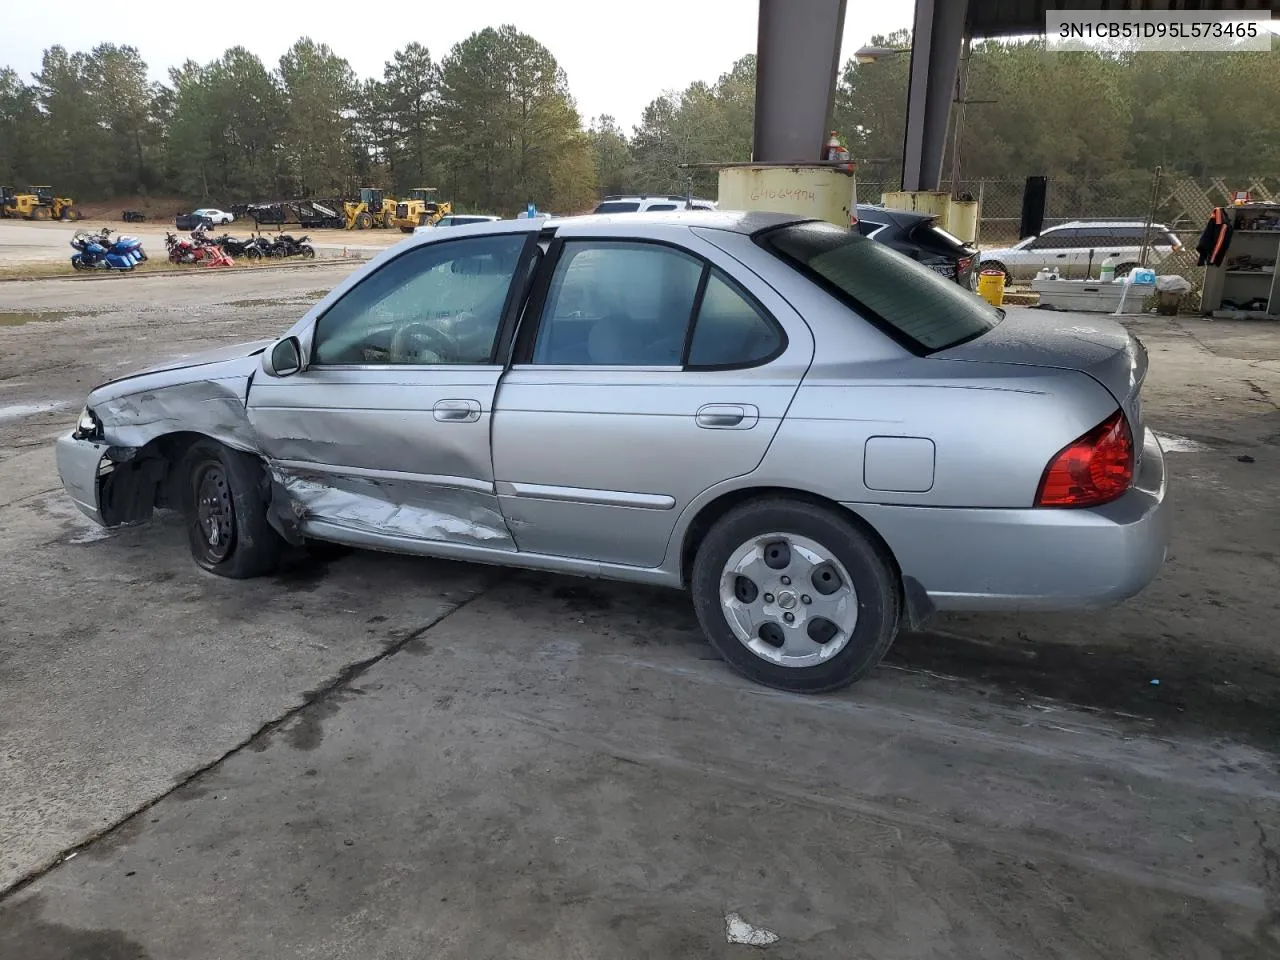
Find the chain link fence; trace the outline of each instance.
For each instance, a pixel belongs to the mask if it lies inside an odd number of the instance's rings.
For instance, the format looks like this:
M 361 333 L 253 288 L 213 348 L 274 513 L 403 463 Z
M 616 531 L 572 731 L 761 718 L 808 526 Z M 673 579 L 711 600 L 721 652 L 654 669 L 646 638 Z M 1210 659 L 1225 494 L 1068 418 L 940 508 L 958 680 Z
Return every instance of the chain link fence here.
M 1159 261 L 1158 273 L 1183 275 L 1194 287 L 1188 301 L 1197 305 L 1205 268 L 1197 266 L 1196 242 L 1214 207 L 1229 205 L 1234 191 L 1248 190 L 1254 200 L 1280 200 L 1280 177 L 1184 177 L 1139 171 L 1097 179 L 1049 178 L 1044 223 L 1045 228 L 1075 220 L 1098 221 L 1131 221 L 1167 228 L 1178 236 L 1182 248 Z M 960 192 L 980 201 L 977 245 L 984 251 L 1018 242 L 1025 179 L 973 178 L 960 181 Z M 875 170 L 872 177 L 858 179 L 858 199 L 864 203 L 879 203 L 883 193 L 901 189 L 899 180 L 874 178 Z M 951 184 L 945 180 L 938 189 L 950 192 Z

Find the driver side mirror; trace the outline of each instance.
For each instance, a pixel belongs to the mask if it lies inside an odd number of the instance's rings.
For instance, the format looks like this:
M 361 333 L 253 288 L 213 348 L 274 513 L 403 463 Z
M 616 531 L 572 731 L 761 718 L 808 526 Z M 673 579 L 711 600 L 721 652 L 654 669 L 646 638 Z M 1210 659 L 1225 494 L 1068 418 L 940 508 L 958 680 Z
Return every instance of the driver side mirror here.
M 290 336 L 277 341 L 263 354 L 263 368 L 266 373 L 274 377 L 285 377 L 300 372 L 303 367 L 301 346 L 298 337 Z

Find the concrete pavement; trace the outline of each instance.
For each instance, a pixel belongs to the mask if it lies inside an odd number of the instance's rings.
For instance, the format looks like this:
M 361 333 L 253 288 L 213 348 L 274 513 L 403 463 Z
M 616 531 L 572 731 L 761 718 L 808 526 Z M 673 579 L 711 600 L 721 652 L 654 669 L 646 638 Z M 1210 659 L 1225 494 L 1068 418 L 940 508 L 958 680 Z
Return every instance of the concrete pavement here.
M 798 699 L 751 687 L 713 659 L 681 594 L 357 552 L 298 558 L 281 576 L 246 583 L 207 578 L 192 565 L 175 518 L 105 535 L 82 519 L 59 494 L 49 441 L 70 423 L 90 385 L 135 366 L 280 331 L 351 268 L 325 265 L 294 271 L 0 286 L 0 754 L 0 959 L 220 957 L 738 957 L 749 948 L 725 941 L 728 914 L 779 938 L 765 949 L 779 957 L 1273 957 L 1280 951 L 1280 652 L 1276 651 L 1280 334 L 1258 324 L 1134 320 L 1153 356 L 1147 416 L 1169 441 L 1177 520 L 1173 554 L 1161 578 L 1136 600 L 1104 614 L 949 618 L 899 642 L 873 679 L 836 696 Z

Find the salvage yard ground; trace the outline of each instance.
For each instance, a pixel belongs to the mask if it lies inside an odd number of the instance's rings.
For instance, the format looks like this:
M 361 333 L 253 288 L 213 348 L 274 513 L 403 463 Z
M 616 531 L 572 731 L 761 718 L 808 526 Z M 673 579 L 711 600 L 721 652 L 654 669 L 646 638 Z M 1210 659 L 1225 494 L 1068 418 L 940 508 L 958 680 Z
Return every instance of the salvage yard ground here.
M 190 232 L 178 231 L 171 220 L 134 224 L 113 220 L 87 219 L 73 224 L 53 222 L 0 221 L 0 277 L 14 273 L 18 267 L 34 264 L 64 263 L 68 268 L 71 254 L 70 240 L 77 230 L 97 231 L 105 225 L 114 232 L 139 238 L 150 258 L 162 260 L 166 257 L 165 236 L 168 231 L 185 237 Z M 351 255 L 372 255 L 403 239 L 405 235 L 398 230 L 347 231 L 343 230 L 305 230 L 294 224 L 275 229 L 264 227 L 262 233 L 269 237 L 280 232 L 311 236 L 318 258 L 340 256 L 344 249 Z M 214 228 L 210 235 L 219 236 L 225 232 L 244 238 L 255 232 L 252 220 Z
M 309 269 L 0 284 L 0 957 L 7 959 L 240 960 L 247 958 L 686 958 L 746 956 L 727 936 L 778 938 L 764 950 L 777 958 L 1259 958 L 1280 956 L 1280 397 L 1280 330 L 1264 325 L 1146 317 L 1129 322 L 1151 351 L 1147 419 L 1165 435 L 1177 514 L 1172 558 L 1146 593 L 1113 611 L 1079 615 L 949 616 L 900 641 L 870 680 L 837 695 L 807 698 L 769 692 L 732 675 L 702 640 L 686 597 L 661 591 L 355 551 L 301 558 L 276 578 L 236 583 L 199 572 L 175 517 L 112 533 L 93 527 L 61 494 L 51 448 L 95 383 L 165 358 L 278 333 L 353 267 L 319 264 Z

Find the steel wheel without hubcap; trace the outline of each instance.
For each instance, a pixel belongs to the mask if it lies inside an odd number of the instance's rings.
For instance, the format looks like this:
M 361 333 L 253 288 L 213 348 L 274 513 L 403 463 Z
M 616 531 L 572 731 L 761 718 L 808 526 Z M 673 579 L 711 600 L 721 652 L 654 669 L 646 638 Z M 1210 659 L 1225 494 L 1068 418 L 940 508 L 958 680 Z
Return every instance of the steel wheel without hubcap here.
M 735 637 L 756 656 L 784 668 L 815 667 L 840 653 L 850 641 L 858 621 L 858 600 L 851 576 L 841 562 L 819 542 L 794 534 L 771 533 L 751 538 L 732 553 L 724 565 L 720 579 L 720 601 L 727 622 Z
M 204 548 L 210 561 L 218 563 L 226 559 L 233 549 L 235 540 L 235 518 L 230 487 L 221 464 L 206 462 L 198 468 L 193 479 L 197 525 L 202 536 Z

